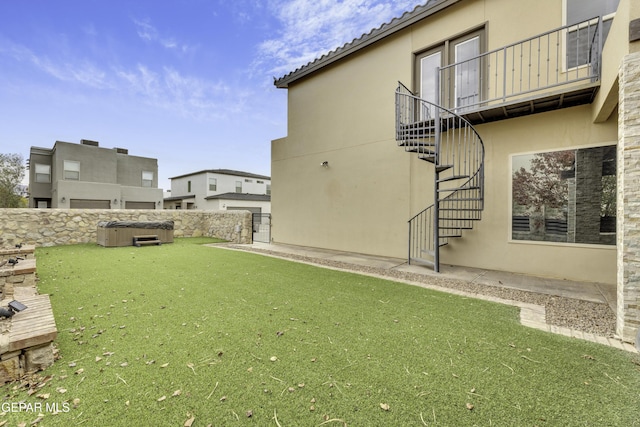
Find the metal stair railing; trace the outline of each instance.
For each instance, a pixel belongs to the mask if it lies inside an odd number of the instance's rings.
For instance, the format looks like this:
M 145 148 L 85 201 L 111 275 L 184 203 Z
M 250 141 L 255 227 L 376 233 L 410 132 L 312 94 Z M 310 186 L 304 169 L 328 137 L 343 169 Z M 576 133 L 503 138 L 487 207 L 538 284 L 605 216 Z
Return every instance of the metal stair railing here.
M 563 26 L 546 32 L 440 68 L 439 80 L 442 84 L 440 96 L 442 105 L 462 114 L 492 105 L 499 105 L 528 96 L 540 96 L 553 88 L 564 89 L 582 82 L 595 82 L 600 79 L 603 42 L 603 17 L 595 17 L 579 23 Z
M 448 243 L 450 238 L 461 237 L 463 230 L 473 228 L 473 223 L 480 219 L 484 204 L 484 145 L 476 130 L 467 120 L 448 109 L 420 98 L 414 94 L 400 82 L 396 94 L 396 138 L 399 145 L 404 147 L 407 152 L 416 152 L 420 159 L 434 164 L 434 204 L 428 207 L 409 220 L 409 262 L 431 264 L 435 271 L 439 271 L 439 248 Z

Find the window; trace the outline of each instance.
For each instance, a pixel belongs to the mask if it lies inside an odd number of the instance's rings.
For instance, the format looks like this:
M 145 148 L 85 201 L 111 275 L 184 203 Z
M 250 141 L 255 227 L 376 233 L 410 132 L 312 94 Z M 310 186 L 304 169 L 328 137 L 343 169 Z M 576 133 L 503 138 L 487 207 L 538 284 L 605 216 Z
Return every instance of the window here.
M 40 183 L 51 183 L 51 166 L 43 164 L 35 164 L 35 182 Z
M 244 181 L 248 183 L 252 183 L 253 181 L 250 179 L 245 179 Z
M 478 105 L 480 101 L 481 83 L 481 63 L 477 56 L 483 51 L 484 37 L 484 30 L 480 29 L 457 38 L 448 40 L 441 44 L 416 55 L 416 91 L 418 96 L 430 102 L 452 108 L 463 109 Z M 420 113 L 422 121 L 434 116 L 432 107 L 425 105 Z M 438 67 L 443 67 L 439 76 L 436 75 Z M 455 63 L 455 66 L 446 66 Z
M 79 177 L 80 171 L 80 163 L 76 161 L 70 161 L 66 160 L 62 163 L 64 163 L 64 175 L 63 175 L 65 180 L 79 180 L 80 176 Z
M 442 52 L 439 50 L 429 53 L 419 59 L 419 82 L 418 95 L 422 98 L 432 103 L 439 104 L 440 100 L 436 98 L 437 93 L 436 88 L 436 78 L 437 68 L 442 65 Z M 434 116 L 433 107 L 423 105 L 420 120 L 426 120 Z
M 190 179 L 187 183 L 187 192 L 190 193 L 191 191 L 191 183 Z
M 257 183 L 260 184 L 264 184 L 264 181 L 260 180 L 257 180 Z
M 242 193 L 242 181 L 236 181 L 236 193 Z
M 611 245 L 616 245 L 616 145 L 517 155 L 512 156 L 512 240 L 522 240 Z
M 142 174 L 142 187 L 152 187 L 153 184 L 154 174 L 152 171 L 143 171 Z
M 567 68 L 572 68 L 590 63 L 591 47 L 593 40 L 597 35 L 597 19 L 584 23 L 591 18 L 602 16 L 603 20 L 602 37 L 604 42 L 608 34 L 616 11 L 620 0 L 564 0 L 565 12 L 565 25 L 583 24 L 573 26 L 567 31 L 566 48 L 566 61 Z
M 209 180 L 209 191 L 217 191 L 217 179 L 215 178 L 210 177 Z
M 456 64 L 454 72 L 455 79 L 453 83 L 454 87 L 454 93 L 455 107 L 458 108 L 477 105 L 480 99 L 480 78 L 479 59 L 477 58 L 480 53 L 480 36 L 475 36 L 467 40 L 458 43 L 454 43 L 454 60 Z
M 271 185 L 269 184 L 267 184 L 266 189 L 266 193 L 267 195 L 271 195 Z

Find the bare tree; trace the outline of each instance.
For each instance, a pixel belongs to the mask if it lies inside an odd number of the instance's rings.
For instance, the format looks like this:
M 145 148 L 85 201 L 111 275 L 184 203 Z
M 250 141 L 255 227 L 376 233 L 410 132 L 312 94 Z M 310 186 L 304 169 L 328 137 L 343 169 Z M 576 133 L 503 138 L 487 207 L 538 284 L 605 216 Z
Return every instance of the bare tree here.
M 21 182 L 24 176 L 23 156 L 16 154 L 6 154 L 0 153 L 0 208 L 15 208 L 23 206 L 23 199 L 18 193 L 18 186 Z

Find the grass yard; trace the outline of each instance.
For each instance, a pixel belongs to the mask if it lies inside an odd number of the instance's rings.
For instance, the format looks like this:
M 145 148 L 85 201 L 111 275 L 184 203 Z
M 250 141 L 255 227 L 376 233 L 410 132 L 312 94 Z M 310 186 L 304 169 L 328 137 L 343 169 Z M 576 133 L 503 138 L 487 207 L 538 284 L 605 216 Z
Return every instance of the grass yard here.
M 0 425 L 28 425 L 39 419 L 39 426 L 205 426 L 252 425 L 267 426 L 640 426 L 640 357 L 607 347 L 534 330 L 519 325 L 517 308 L 427 290 L 418 287 L 251 254 L 201 246 L 211 239 L 177 239 L 175 243 L 160 246 L 111 248 L 90 245 L 38 248 L 37 256 L 40 293 L 50 293 L 58 329 L 59 360 L 30 383 L 3 386 L 4 402 Z M 7 404 L 21 402 L 32 406 L 33 411 L 9 411 Z

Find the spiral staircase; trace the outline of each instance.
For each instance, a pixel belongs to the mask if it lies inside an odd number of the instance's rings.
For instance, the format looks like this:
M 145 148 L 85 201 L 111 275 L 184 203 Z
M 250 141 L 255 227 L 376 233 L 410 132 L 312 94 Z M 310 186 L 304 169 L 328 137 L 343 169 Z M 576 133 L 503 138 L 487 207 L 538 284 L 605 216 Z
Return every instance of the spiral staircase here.
M 396 91 L 396 140 L 407 152 L 416 153 L 418 158 L 434 165 L 434 203 L 409 219 L 409 263 L 430 265 L 437 273 L 440 261 L 439 248 L 449 243 L 451 239 L 462 237 L 463 231 L 472 229 L 475 222 L 480 220 L 484 204 L 484 147 L 482 139 L 469 121 L 450 110 L 420 98 L 414 94 L 400 82 Z

